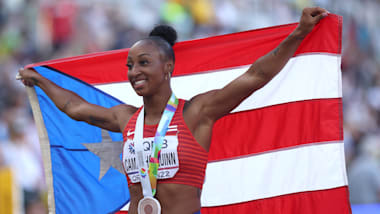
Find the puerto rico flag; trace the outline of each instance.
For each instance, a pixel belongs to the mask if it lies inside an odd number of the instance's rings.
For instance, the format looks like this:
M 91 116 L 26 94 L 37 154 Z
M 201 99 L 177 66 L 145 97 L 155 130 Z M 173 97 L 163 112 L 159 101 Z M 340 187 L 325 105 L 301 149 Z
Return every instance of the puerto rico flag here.
M 349 201 L 344 155 L 342 117 L 341 52 L 342 17 L 331 14 L 320 22 L 304 40 L 294 55 L 280 73 L 265 86 L 251 95 L 228 115 L 218 120 L 214 126 L 205 180 L 201 197 L 202 213 L 282 213 L 286 214 L 303 213 L 321 214 L 332 213 L 351 213 Z M 58 213 L 112 213 L 128 205 L 129 197 L 125 175 L 119 170 L 116 162 L 120 161 L 121 150 L 112 154 L 118 157 L 111 162 L 103 157 L 99 149 L 122 142 L 121 134 L 108 132 L 81 122 L 73 121 L 57 109 L 40 89 L 36 88 L 36 104 L 33 108 L 36 117 L 40 117 L 39 128 L 45 156 L 48 178 L 50 211 Z M 221 88 L 246 71 L 255 60 L 272 50 L 296 28 L 297 23 L 177 43 L 174 47 L 176 58 L 175 70 L 171 82 L 173 91 L 179 98 L 188 99 L 200 93 Z M 126 62 L 129 49 L 123 49 L 49 61 L 28 65 L 59 85 L 75 92 L 90 102 L 109 107 L 122 103 L 141 106 L 142 98 L 137 96 L 128 82 Z

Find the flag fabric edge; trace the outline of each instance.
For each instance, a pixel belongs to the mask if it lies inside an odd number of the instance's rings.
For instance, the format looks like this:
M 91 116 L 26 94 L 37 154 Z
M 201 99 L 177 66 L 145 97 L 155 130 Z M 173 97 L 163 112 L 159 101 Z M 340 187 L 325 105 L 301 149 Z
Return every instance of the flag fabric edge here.
M 55 214 L 55 203 L 53 183 L 52 166 L 51 161 L 51 157 L 49 141 L 47 130 L 46 130 L 40 107 L 36 93 L 35 88 L 26 86 L 27 95 L 32 109 L 32 113 L 35 121 L 38 133 L 39 139 L 42 158 L 44 166 L 44 170 L 46 182 L 48 193 L 48 204 L 49 202 L 48 210 L 49 214 Z

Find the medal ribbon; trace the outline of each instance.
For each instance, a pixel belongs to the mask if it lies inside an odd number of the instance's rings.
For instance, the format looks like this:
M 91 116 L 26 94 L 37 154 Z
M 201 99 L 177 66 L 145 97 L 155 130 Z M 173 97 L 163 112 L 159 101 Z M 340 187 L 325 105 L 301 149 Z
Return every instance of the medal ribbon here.
M 140 166 L 141 184 L 143 188 L 143 192 L 144 196 L 153 196 L 156 194 L 157 180 L 157 176 L 159 165 L 160 155 L 163 142 L 165 136 L 169 125 L 173 117 L 178 105 L 178 100 L 173 92 L 166 106 L 160 121 L 154 138 L 153 147 L 151 152 L 151 156 L 149 162 L 149 169 L 143 159 L 143 150 L 142 145 L 144 121 L 144 107 L 140 112 L 137 119 L 135 131 L 135 138 L 136 150 L 138 157 L 138 162 Z

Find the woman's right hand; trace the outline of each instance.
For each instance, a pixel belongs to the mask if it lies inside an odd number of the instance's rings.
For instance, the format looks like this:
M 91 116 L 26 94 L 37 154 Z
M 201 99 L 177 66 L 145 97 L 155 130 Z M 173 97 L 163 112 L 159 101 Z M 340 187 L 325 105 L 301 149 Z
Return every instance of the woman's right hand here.
M 73 91 L 61 87 L 44 77 L 32 68 L 19 68 L 19 74 L 16 78 L 21 80 L 25 86 L 31 87 L 36 85 L 45 92 L 48 97 L 53 101 L 57 108 L 73 119 L 79 121 L 84 121 L 92 125 L 114 132 L 122 132 L 127 123 L 131 117 L 138 109 L 132 106 L 123 104 L 108 108 L 89 103 Z
M 19 71 L 19 75 L 18 77 L 22 82 L 25 86 L 33 87 L 32 86 L 38 85 L 39 81 L 39 80 L 41 77 L 41 75 L 34 70 L 30 68 L 20 68 Z

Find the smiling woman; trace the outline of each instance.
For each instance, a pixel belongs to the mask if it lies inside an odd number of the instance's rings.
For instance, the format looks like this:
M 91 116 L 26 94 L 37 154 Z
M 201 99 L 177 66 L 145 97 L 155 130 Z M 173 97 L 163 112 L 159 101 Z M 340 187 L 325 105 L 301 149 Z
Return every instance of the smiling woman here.
M 50 97 L 59 109 L 75 120 L 83 121 L 110 131 L 122 132 L 124 140 L 123 159 L 131 196 L 129 213 L 161 213 L 175 214 L 179 213 L 188 214 L 199 213 L 201 207 L 200 197 L 204 179 L 213 126 L 216 121 L 228 113 L 254 92 L 270 81 L 285 65 L 294 54 L 303 39 L 327 13 L 323 8 L 304 8 L 299 25 L 276 49 L 254 62 L 246 72 L 222 88 L 197 95 L 189 100 L 177 99 L 170 86 L 170 80 L 174 67 L 175 59 L 172 47 L 176 39 L 175 30 L 167 26 L 159 26 L 154 29 L 148 38 L 140 40 L 130 48 L 127 60 L 128 72 L 128 77 L 133 88 L 137 94 L 143 97 L 144 106 L 139 108 L 125 104 L 107 108 L 91 104 L 86 101 L 73 92 L 59 87 L 33 70 L 27 69 L 20 69 L 20 75 L 23 83 L 28 86 L 38 85 Z
M 129 52 L 127 61 L 128 73 L 128 77 L 137 94 L 141 96 L 147 95 L 148 96 L 156 92 L 160 93 L 163 90 L 170 90 L 170 84 L 169 80 L 174 68 L 174 52 L 170 44 L 174 44 L 177 37 L 177 35 L 174 29 L 168 26 L 158 26 L 153 30 L 148 38 L 141 40 L 134 45 L 132 47 Z
M 123 154 L 123 160 L 125 164 L 130 191 L 137 194 L 131 194 L 131 202 L 129 212 L 133 213 L 137 206 L 140 214 L 146 209 L 159 210 L 161 206 L 165 210 L 171 209 L 178 210 L 172 213 L 183 212 L 184 207 L 192 213 L 200 208 L 199 199 L 204 177 L 205 169 L 207 162 L 207 152 L 194 138 L 191 131 L 186 127 L 183 116 L 185 101 L 176 99 L 170 87 L 170 79 L 174 66 L 174 52 L 171 46 L 176 42 L 176 33 L 174 29 L 168 26 L 158 26 L 151 33 L 149 37 L 138 42 L 130 49 L 127 60 L 128 72 L 128 77 L 136 93 L 144 98 L 144 110 L 140 109 L 130 119 L 124 130 L 124 141 L 126 142 Z M 141 129 L 137 123 L 142 116 L 145 123 L 142 136 L 145 140 L 143 144 L 152 142 L 152 146 L 141 148 L 141 156 L 139 156 L 139 149 L 137 136 Z M 165 104 L 159 101 L 169 100 L 164 112 L 156 107 L 156 103 Z M 135 169 L 127 166 L 131 162 L 137 162 L 140 166 Z M 131 145 L 135 145 L 136 153 L 130 150 Z M 167 132 L 168 127 L 161 126 L 161 123 L 171 125 Z M 148 172 L 148 176 L 140 171 Z M 145 160 L 139 164 L 139 159 Z M 148 168 L 145 163 L 150 163 Z M 157 198 L 158 202 L 153 196 Z

